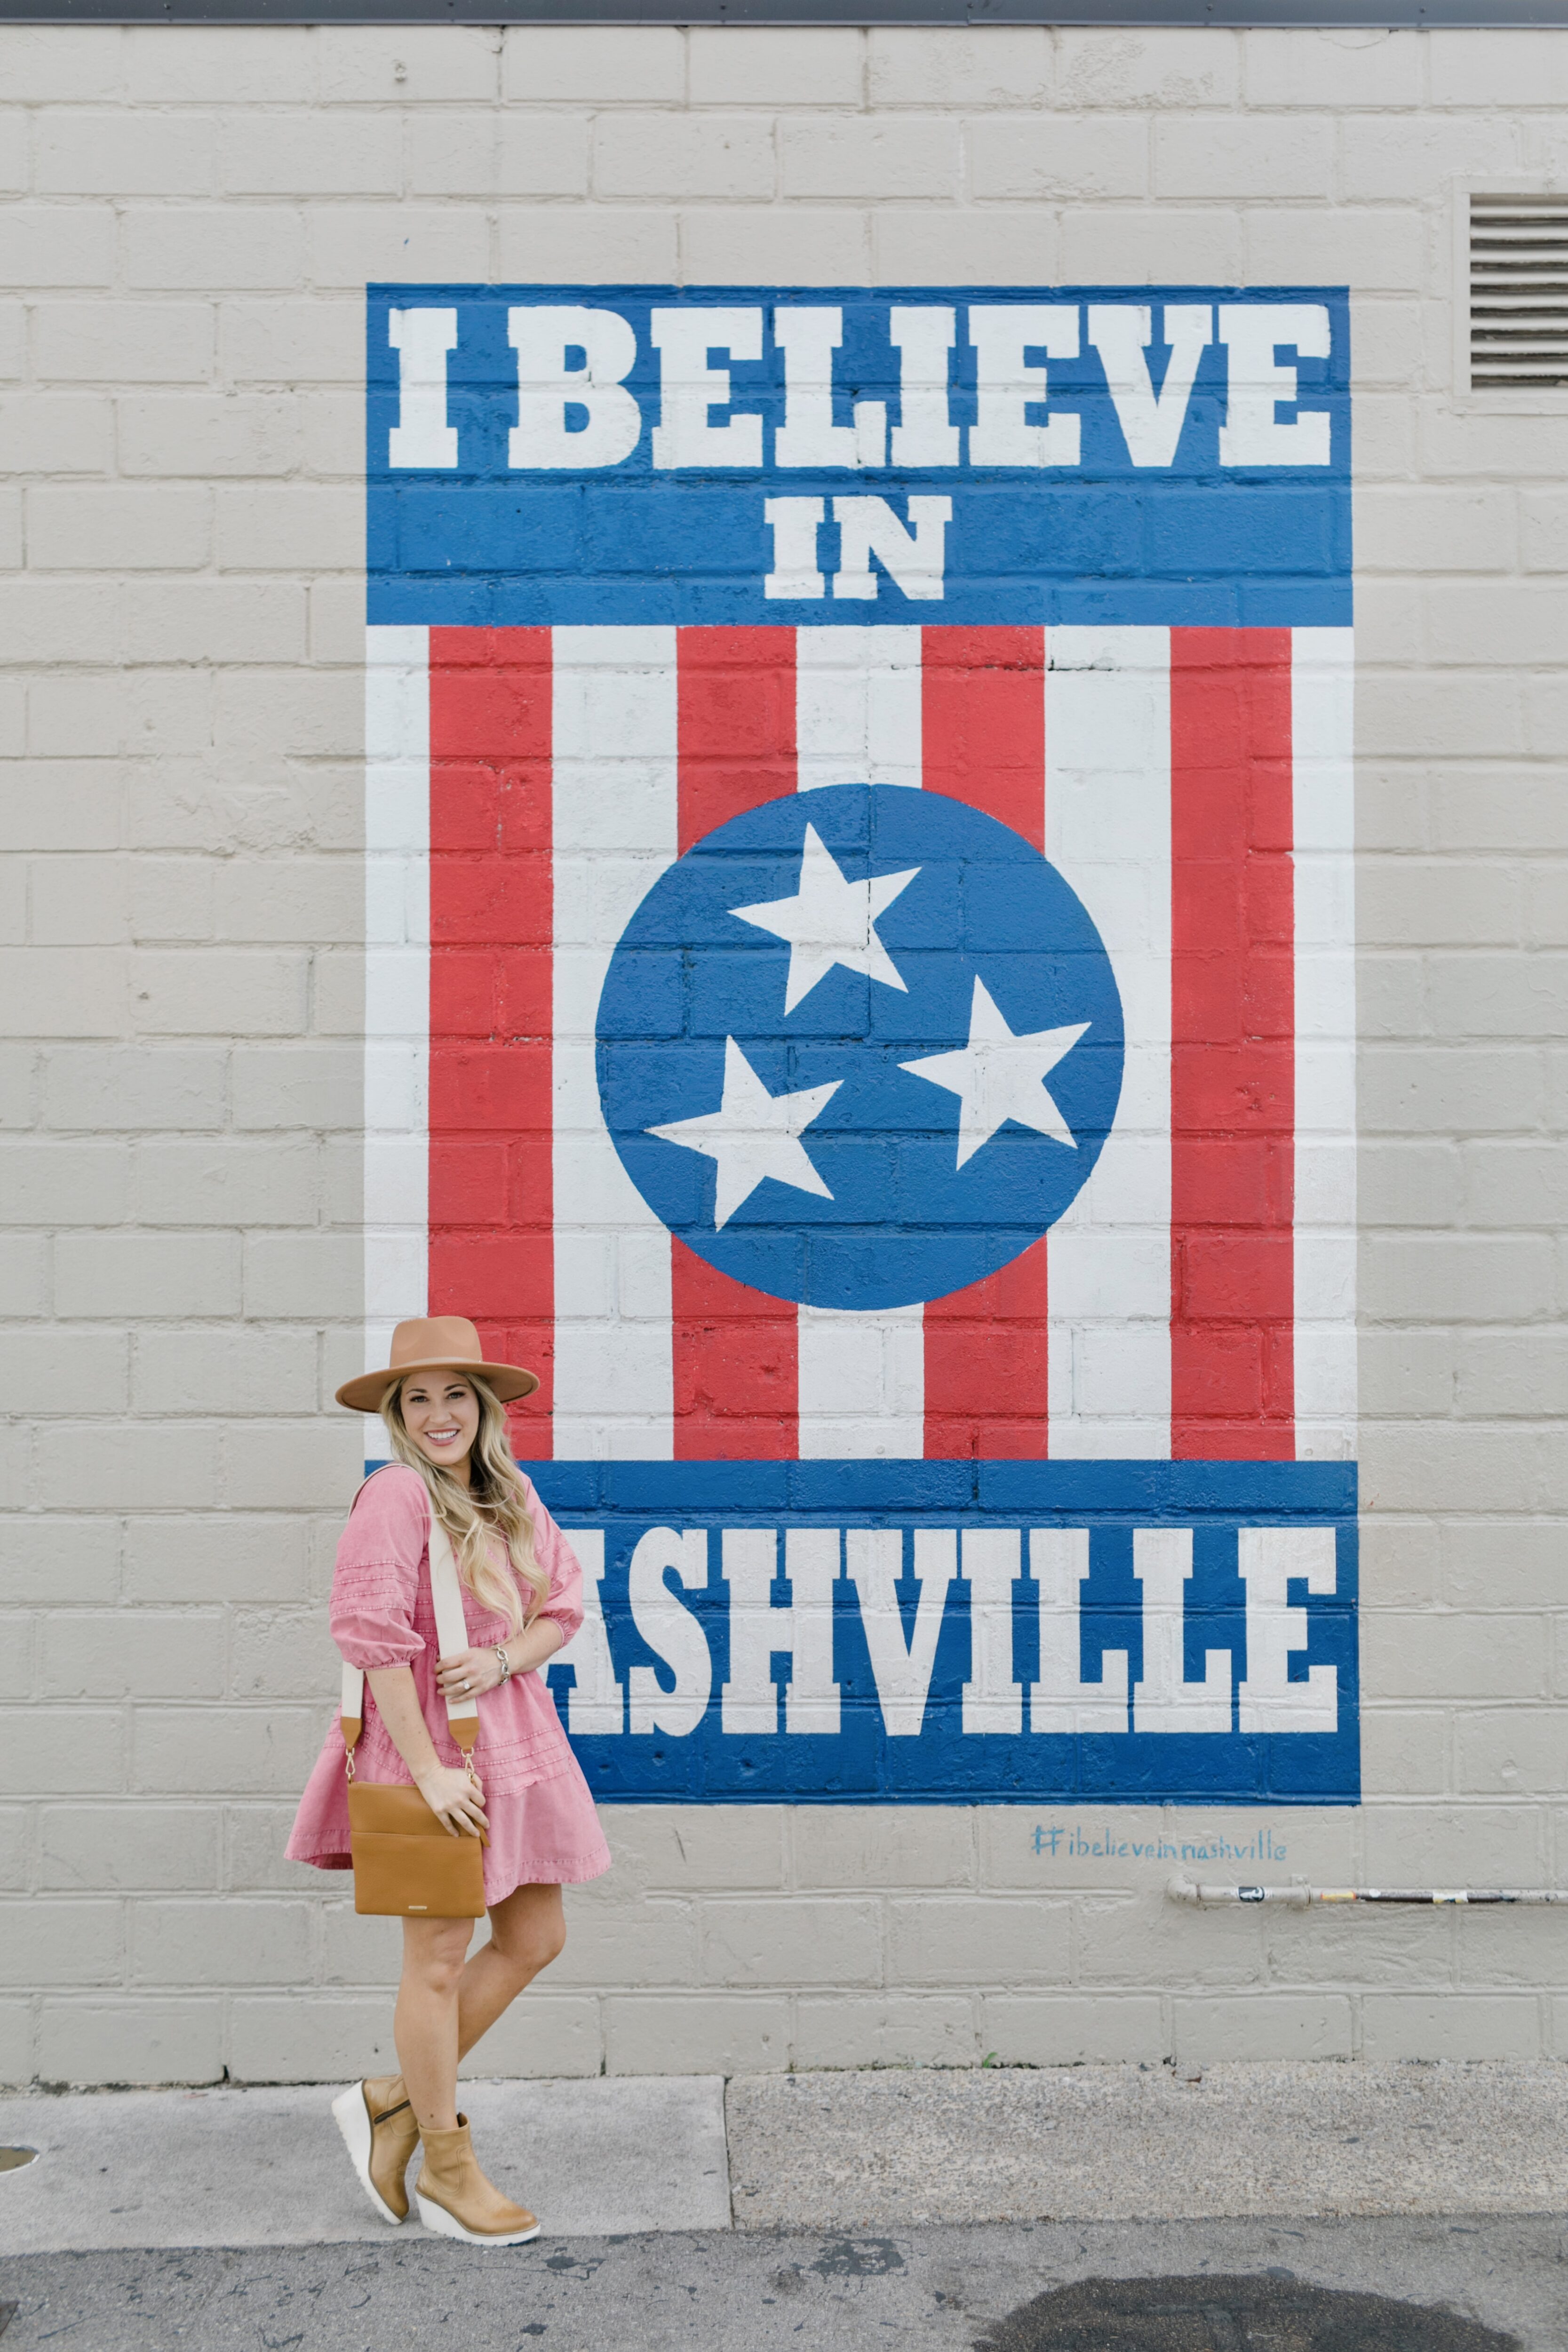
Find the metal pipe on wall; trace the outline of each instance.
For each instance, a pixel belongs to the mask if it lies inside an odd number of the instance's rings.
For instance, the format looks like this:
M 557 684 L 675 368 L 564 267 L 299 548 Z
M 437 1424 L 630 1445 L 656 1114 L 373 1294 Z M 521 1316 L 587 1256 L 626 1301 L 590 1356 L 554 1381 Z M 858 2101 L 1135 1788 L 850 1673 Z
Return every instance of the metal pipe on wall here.
M 1300 1908 L 1314 1905 L 1481 1906 L 1537 1906 L 1568 1905 L 1568 1890 L 1535 1888 L 1515 1889 L 1399 1889 L 1251 1885 L 1224 1886 L 1201 1884 L 1175 1875 L 1166 1883 L 1166 1898 L 1197 1907 L 1243 1904 L 1268 1904 Z

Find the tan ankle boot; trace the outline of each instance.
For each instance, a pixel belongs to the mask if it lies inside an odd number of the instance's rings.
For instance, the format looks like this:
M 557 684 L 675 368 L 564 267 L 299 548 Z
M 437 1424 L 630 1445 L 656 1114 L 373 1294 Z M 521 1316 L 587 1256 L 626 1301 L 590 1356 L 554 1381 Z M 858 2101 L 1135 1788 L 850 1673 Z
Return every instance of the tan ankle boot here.
M 368 2079 L 350 2086 L 331 2106 L 360 2180 L 376 2210 L 387 2223 L 401 2224 L 410 2209 L 404 2176 L 418 2139 L 418 2127 L 401 2075 Z
M 468 2118 L 460 2114 L 456 2130 L 422 2132 L 424 2160 L 415 2190 L 421 2221 L 432 2231 L 472 2244 L 515 2245 L 537 2236 L 541 2224 L 531 2213 L 505 2198 L 484 2175 L 473 2153 Z

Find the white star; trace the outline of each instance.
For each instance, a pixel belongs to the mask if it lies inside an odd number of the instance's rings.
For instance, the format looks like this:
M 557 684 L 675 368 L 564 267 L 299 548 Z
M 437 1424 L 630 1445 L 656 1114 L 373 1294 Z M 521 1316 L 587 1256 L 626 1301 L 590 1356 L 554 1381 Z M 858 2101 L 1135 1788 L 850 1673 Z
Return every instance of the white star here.
M 1091 1025 L 1088 1023 L 1015 1035 L 980 979 L 974 978 L 968 1043 L 964 1048 L 928 1056 L 899 1066 L 962 1097 L 956 1164 L 959 1169 L 1009 1119 L 1076 1150 L 1076 1141 L 1044 1079 Z
M 837 963 L 905 992 L 908 989 L 876 933 L 875 921 L 921 869 L 859 881 L 847 880 L 809 822 L 805 827 L 798 888 L 794 897 L 732 909 L 737 918 L 789 942 L 792 948 L 784 1008 L 786 1015 Z
M 843 1082 L 837 1081 L 774 1097 L 769 1095 L 732 1037 L 727 1037 L 721 1104 L 715 1112 L 650 1128 L 646 1132 L 705 1155 L 716 1161 L 715 1227 L 720 1230 L 766 1178 L 830 1200 L 834 1197 L 798 1140 L 801 1130 L 811 1124 Z

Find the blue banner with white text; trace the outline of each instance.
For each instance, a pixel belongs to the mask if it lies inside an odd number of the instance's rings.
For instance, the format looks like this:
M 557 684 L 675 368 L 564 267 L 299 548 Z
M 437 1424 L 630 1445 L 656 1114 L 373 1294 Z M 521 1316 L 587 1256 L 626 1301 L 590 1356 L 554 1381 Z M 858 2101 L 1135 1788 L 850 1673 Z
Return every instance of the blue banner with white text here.
M 907 1463 L 525 1465 L 584 1561 L 588 1613 L 583 1633 L 548 1672 L 577 1755 L 601 1801 L 846 1802 L 1069 1801 L 1347 1803 L 1358 1801 L 1355 1470 L 1346 1464 Z
M 370 621 L 449 625 L 874 624 L 894 617 L 963 625 L 1339 626 L 1350 621 L 1349 303 L 1342 289 L 837 289 L 452 287 L 371 289 L 367 347 Z

